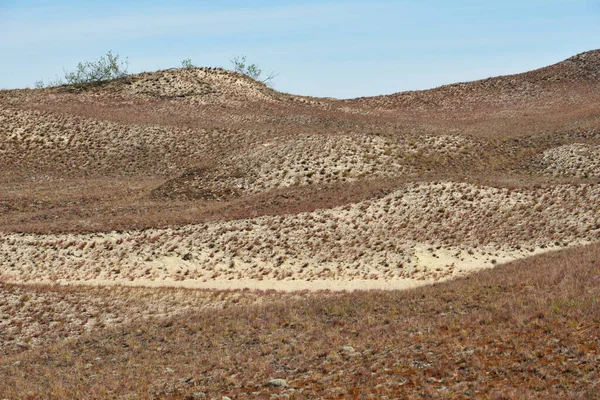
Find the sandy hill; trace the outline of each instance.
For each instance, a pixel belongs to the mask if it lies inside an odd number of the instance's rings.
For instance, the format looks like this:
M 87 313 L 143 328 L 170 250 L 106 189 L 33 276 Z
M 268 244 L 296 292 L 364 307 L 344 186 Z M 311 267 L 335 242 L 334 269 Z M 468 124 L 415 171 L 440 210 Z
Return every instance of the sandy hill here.
M 431 90 L 348 100 L 313 98 L 280 93 L 237 73 L 212 68 L 175 69 L 134 75 L 83 91 L 60 88 L 0 91 L 0 383 L 0 398 L 154 398 L 158 399 L 229 398 L 463 398 L 596 398 L 599 389 L 598 270 L 600 227 L 600 130 L 599 51 L 592 51 L 529 73 L 445 86 Z
M 280 99 L 283 95 L 269 88 L 265 84 L 256 81 L 244 75 L 220 68 L 191 68 L 187 69 L 171 69 L 131 75 L 126 79 L 119 81 L 100 90 L 114 88 L 118 94 L 123 96 L 138 97 L 142 96 L 155 97 L 163 99 L 178 98 L 186 98 L 195 100 L 201 103 L 246 102 L 255 102 L 259 101 L 268 102 Z
M 362 98 L 348 101 L 376 107 L 400 109 L 426 109 L 436 111 L 443 109 L 475 109 L 481 107 L 505 107 L 547 105 L 561 101 L 567 102 L 571 104 L 585 102 L 588 96 L 593 95 L 600 83 L 600 50 L 595 50 L 579 54 L 566 60 L 550 66 L 519 74 L 491 78 L 442 86 L 431 90 L 403 92 L 390 95 Z
M 80 93 L 65 87 L 0 92 L 0 148 L 3 166 L 0 172 L 0 227 L 6 234 L 0 250 L 4 273 L 19 281 L 131 282 L 138 284 L 177 284 L 206 287 L 326 287 L 334 280 L 339 287 L 389 287 L 417 284 L 460 275 L 479 265 L 488 266 L 541 251 L 593 241 L 600 235 L 600 206 L 597 201 L 600 176 L 600 104 L 597 100 L 598 51 L 583 53 L 558 64 L 527 73 L 441 87 L 436 89 L 345 101 L 301 97 L 279 93 L 243 75 L 215 68 L 174 69 L 134 75 Z M 12 232 L 51 235 L 12 236 Z M 40 261 L 47 269 L 40 271 L 35 267 Z

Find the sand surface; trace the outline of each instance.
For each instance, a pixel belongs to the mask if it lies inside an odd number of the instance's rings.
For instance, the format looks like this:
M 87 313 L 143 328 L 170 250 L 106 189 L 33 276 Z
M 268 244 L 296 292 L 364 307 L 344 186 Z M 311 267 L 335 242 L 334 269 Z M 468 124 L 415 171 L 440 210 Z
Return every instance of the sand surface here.
M 312 212 L 213 222 L 167 229 L 155 229 L 79 234 L 30 234 L 8 233 L 0 237 L 0 279 L 17 283 L 42 283 L 190 287 L 207 289 L 320 290 L 403 289 L 442 281 L 539 253 L 597 241 L 600 236 L 600 185 L 566 185 L 535 189 L 510 190 L 452 182 L 408 183 L 386 196 L 330 209 L 320 209 Z
M 166 277 L 159 279 L 90 279 L 86 280 L 68 279 L 29 281 L 18 280 L 19 283 L 30 283 L 72 285 L 142 287 L 152 288 L 163 287 L 215 290 L 241 290 L 245 289 L 263 291 L 273 290 L 283 292 L 308 291 L 345 291 L 368 290 L 404 290 L 444 281 L 512 261 L 534 255 L 558 250 L 562 248 L 545 249 L 537 248 L 532 251 L 522 252 L 496 252 L 493 258 L 494 262 L 485 254 L 476 253 L 472 255 L 466 254 L 459 257 L 455 256 L 457 249 L 451 250 L 441 250 L 434 256 L 427 250 L 427 246 L 420 245 L 414 254 L 414 261 L 417 266 L 425 271 L 430 270 L 435 272 L 431 277 L 378 279 L 346 279 L 342 278 L 307 280 L 297 279 L 293 276 L 279 280 L 269 279 L 258 280 L 250 278 L 197 280 L 198 279 L 178 280 Z M 171 270 L 191 266 L 183 262 L 172 260 L 162 260 L 163 265 L 168 265 Z M 155 262 L 154 265 L 160 265 L 162 262 Z

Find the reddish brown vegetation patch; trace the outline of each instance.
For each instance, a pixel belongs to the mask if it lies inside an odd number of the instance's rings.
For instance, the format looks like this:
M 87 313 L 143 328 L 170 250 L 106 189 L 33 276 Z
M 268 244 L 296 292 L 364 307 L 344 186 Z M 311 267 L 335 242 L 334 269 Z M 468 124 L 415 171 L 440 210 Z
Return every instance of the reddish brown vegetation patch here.
M 506 398 L 595 398 L 600 388 L 600 310 L 598 306 L 600 266 L 600 246 L 594 246 L 531 258 L 448 283 L 406 292 L 384 292 L 356 293 L 336 296 L 320 295 L 298 300 L 265 298 L 263 305 L 239 306 L 218 311 L 191 313 L 185 316 L 149 323 L 135 323 L 112 330 L 100 331 L 76 340 L 0 359 L 1 395 L 10 398 L 54 398 L 131 396 L 135 397 L 181 399 L 204 391 L 208 398 L 226 395 L 232 398 L 268 398 L 273 394 L 287 394 L 292 398 L 301 398 L 420 397 L 451 398 L 464 396 Z M 286 379 L 288 389 L 264 385 L 272 378 Z

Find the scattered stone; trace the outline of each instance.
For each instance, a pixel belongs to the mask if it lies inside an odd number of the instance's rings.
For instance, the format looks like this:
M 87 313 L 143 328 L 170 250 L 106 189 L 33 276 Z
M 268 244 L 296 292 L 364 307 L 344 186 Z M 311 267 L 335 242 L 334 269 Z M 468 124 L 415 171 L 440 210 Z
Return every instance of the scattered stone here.
M 351 346 L 346 345 L 348 346 L 342 346 L 342 352 L 350 353 L 354 353 L 357 351 Z
M 288 387 L 286 380 L 282 379 L 271 379 L 267 384 L 267 386 L 282 387 Z
M 362 354 L 361 353 L 355 350 L 352 346 L 346 345 L 347 346 L 343 346 L 340 351 L 344 356 L 349 357 L 354 357 L 359 356 Z

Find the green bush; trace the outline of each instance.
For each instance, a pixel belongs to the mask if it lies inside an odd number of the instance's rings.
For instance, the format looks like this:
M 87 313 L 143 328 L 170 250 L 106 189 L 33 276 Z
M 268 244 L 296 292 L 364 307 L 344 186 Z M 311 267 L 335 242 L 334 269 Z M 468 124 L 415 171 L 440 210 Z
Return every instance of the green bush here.
M 262 78 L 262 70 L 257 64 L 253 64 L 247 65 L 247 59 L 245 55 L 240 55 L 242 56 L 237 56 L 231 60 L 234 68 L 234 71 L 245 75 L 255 80 L 263 83 L 270 87 L 274 86 L 273 85 L 273 79 L 278 75 L 273 72 L 269 73 L 265 78 Z
M 185 58 L 187 59 L 182 60 L 181 64 L 182 68 L 187 69 L 191 69 L 195 67 L 195 66 L 192 62 L 190 58 Z
M 79 89 L 86 89 L 94 85 L 102 83 L 111 80 L 126 77 L 128 74 L 128 59 L 121 61 L 119 55 L 113 55 L 112 51 L 108 51 L 106 55 L 101 57 L 96 61 L 88 61 L 78 64 L 75 71 L 64 71 L 64 80 L 59 78 L 45 85 L 42 80 L 35 82 L 35 87 L 37 88 L 67 85 Z

